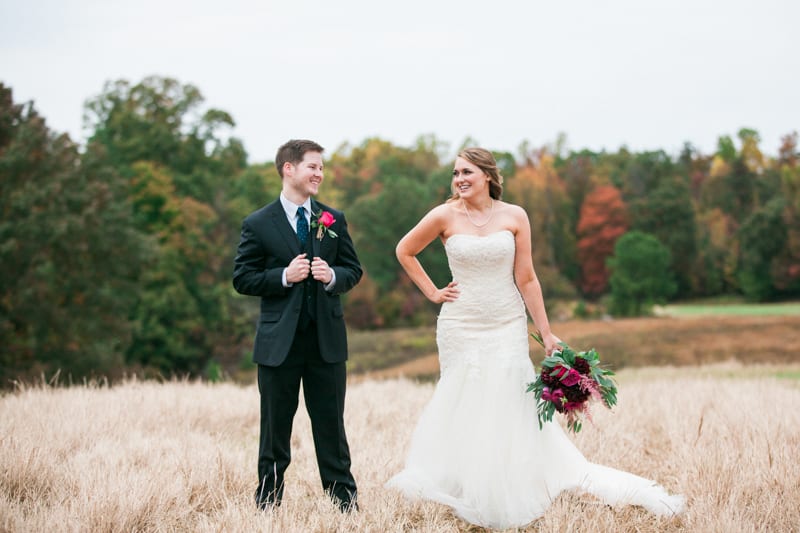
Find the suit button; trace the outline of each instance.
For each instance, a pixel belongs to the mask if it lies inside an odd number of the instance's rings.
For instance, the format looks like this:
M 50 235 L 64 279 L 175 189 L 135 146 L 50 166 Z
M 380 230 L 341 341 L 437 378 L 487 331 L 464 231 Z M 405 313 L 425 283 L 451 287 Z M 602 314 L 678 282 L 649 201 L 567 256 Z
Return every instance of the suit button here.
M 294 311 L 295 314 L 299 314 L 300 313 L 300 309 L 298 308 L 297 307 Z

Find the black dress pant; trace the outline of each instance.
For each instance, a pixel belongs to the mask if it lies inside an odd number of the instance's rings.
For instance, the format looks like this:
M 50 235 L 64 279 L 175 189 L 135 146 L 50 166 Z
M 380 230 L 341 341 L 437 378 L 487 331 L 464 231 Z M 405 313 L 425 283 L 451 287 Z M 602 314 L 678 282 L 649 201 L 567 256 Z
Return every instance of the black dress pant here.
M 346 381 L 346 362 L 328 363 L 321 359 L 315 322 L 309 321 L 303 329 L 298 329 L 286 360 L 278 367 L 258 366 L 258 383 L 260 395 L 260 435 L 258 468 L 259 482 L 256 492 L 256 502 L 261 509 L 271 504 L 279 505 L 283 495 L 285 471 L 291 460 L 290 443 L 293 419 L 297 409 L 301 380 L 307 411 L 310 417 L 317 461 L 323 488 L 342 509 L 356 504 L 356 484 L 350 470 L 351 460 L 343 421 Z

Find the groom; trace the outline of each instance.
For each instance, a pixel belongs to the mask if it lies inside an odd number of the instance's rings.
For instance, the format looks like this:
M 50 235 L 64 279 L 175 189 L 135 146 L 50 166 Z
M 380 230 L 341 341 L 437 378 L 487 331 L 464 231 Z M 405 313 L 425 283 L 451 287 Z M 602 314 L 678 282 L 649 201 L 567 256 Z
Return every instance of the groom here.
M 301 380 L 307 410 L 310 417 L 317 461 L 324 491 L 343 512 L 357 509 L 355 481 L 350 470 L 351 464 L 343 417 L 345 399 L 347 344 L 344 317 L 339 295 L 353 288 L 361 278 L 362 272 L 343 213 L 313 200 L 323 179 L 322 146 L 310 140 L 290 140 L 278 149 L 275 164 L 282 180 L 282 191 L 279 198 L 244 219 L 234 267 L 233 284 L 238 293 L 261 297 L 261 309 L 256 334 L 253 360 L 257 365 L 260 400 L 260 433 L 256 503 L 260 509 L 280 505 L 284 488 L 284 473 L 291 460 L 290 441 L 293 418 L 297 409 Z

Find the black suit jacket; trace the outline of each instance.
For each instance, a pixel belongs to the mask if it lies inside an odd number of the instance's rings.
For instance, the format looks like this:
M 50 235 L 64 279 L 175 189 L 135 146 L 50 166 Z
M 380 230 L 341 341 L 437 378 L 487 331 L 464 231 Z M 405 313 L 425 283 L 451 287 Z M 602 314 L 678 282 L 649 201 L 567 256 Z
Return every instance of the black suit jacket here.
M 261 310 L 255 341 L 253 361 L 264 366 L 278 366 L 285 360 L 294 338 L 301 310 L 303 293 L 302 282 L 287 288 L 282 285 L 282 273 L 294 257 L 302 253 L 299 241 L 287 218 L 280 201 L 276 200 L 246 217 L 242 225 L 242 231 L 234 266 L 233 284 L 238 293 L 261 297 Z M 356 285 L 362 276 L 362 269 L 356 254 L 343 213 L 311 199 L 312 217 L 321 210 L 329 211 L 337 221 L 330 227 L 337 235 L 336 239 L 326 233 L 321 240 L 317 239 L 317 228 L 311 228 L 309 237 L 314 255 L 324 259 L 335 272 L 336 280 L 332 291 L 326 291 L 322 283 L 313 280 L 313 288 L 316 292 L 316 320 L 321 356 L 328 363 L 345 361 L 348 357 L 345 323 L 339 295 L 348 291 Z

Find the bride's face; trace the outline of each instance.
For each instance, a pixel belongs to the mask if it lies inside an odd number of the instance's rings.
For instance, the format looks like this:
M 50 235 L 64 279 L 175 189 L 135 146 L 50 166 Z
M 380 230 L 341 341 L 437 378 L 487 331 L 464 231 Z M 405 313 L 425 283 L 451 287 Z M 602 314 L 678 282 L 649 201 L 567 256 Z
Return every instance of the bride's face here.
M 489 193 L 489 178 L 480 168 L 461 157 L 457 157 L 452 176 L 452 185 L 455 191 L 457 191 L 461 197 L 466 199 L 473 198 L 478 198 L 482 195 Z

